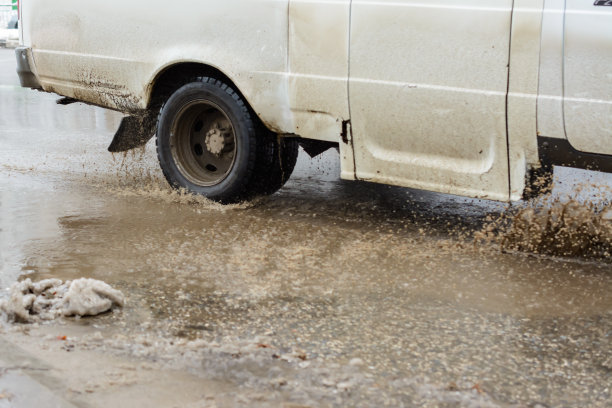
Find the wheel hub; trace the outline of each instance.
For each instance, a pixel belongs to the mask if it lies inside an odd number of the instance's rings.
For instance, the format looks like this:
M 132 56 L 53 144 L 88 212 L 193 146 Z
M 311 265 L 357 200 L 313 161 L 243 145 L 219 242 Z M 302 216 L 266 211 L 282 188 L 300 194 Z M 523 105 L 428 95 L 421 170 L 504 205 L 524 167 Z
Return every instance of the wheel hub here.
M 231 139 L 232 135 L 230 129 L 219 122 L 214 122 L 210 129 L 206 134 L 205 141 L 205 145 L 208 152 L 217 156 L 221 156 L 221 155 L 231 143 Z
M 176 164 L 182 174 L 189 182 L 199 186 L 214 186 L 223 181 L 231 171 L 236 157 L 236 143 L 234 130 L 232 124 L 225 114 L 218 106 L 211 102 L 198 100 L 192 102 L 184 107 L 174 120 L 171 141 L 172 154 Z

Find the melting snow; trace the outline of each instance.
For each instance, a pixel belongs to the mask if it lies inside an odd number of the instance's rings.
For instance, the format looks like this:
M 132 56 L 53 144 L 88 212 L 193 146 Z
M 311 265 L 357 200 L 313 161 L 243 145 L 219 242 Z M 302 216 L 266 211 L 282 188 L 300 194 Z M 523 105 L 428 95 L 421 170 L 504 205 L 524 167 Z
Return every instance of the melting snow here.
M 81 278 L 73 281 L 62 282 L 58 279 L 49 279 L 34 283 L 29 279 L 14 284 L 10 289 L 9 299 L 0 300 L 0 316 L 4 316 L 8 321 L 23 322 L 35 322 L 45 320 L 50 320 L 63 316 L 94 316 L 108 311 L 116 306 L 121 308 L 124 304 L 124 298 L 123 294 L 106 283 L 98 280 Z

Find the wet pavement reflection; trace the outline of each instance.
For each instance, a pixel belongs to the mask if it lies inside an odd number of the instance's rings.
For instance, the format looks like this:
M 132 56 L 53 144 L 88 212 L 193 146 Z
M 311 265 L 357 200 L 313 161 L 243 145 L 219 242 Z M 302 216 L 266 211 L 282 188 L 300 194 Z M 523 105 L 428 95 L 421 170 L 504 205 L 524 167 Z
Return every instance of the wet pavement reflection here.
M 612 263 L 609 257 L 568 257 L 517 250 L 502 252 L 499 242 L 473 239 L 490 221 L 513 209 L 505 204 L 379 185 L 339 181 L 339 161 L 334 151 L 312 161 L 302 154 L 292 179 L 278 194 L 246 204 L 223 206 L 169 190 L 155 159 L 154 143 L 125 155 L 112 155 L 106 151 L 121 115 L 86 105 L 56 106 L 56 96 L 21 89 L 11 74 L 12 52 L 0 50 L 0 285 L 3 289 L 22 277 L 71 279 L 89 277 L 103 280 L 126 293 L 129 302 L 123 312 L 66 323 L 98 330 L 115 339 L 115 353 L 174 361 L 179 368 L 193 370 L 208 378 L 213 374 L 268 395 L 260 404 L 290 402 L 313 406 L 535 406 L 610 406 L 612 375 Z M 577 185 L 586 185 L 575 198 L 580 202 L 594 202 L 594 212 L 610 204 L 612 175 L 558 168 L 553 196 L 571 195 Z M 171 346 L 175 342 L 201 340 L 205 344 L 247 341 L 258 338 L 261 353 L 255 367 L 238 352 L 181 360 L 185 352 Z M 229 398 L 226 406 L 252 406 L 260 403 Z M 285 382 L 274 383 L 280 369 Z

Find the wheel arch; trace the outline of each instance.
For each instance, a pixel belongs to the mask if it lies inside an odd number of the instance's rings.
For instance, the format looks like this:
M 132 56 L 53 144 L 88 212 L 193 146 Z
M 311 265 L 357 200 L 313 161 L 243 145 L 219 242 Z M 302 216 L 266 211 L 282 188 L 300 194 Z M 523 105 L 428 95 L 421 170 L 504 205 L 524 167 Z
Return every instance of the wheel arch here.
M 237 94 L 246 101 L 248 108 L 255 112 L 249 100 L 241 91 L 235 82 L 224 72 L 218 67 L 205 63 L 194 61 L 181 61 L 167 64 L 161 68 L 154 74 L 147 87 L 146 96 L 146 100 L 147 110 L 153 107 L 163 99 L 175 91 L 184 84 L 186 80 L 195 77 L 211 77 L 222 81 L 231 86 Z

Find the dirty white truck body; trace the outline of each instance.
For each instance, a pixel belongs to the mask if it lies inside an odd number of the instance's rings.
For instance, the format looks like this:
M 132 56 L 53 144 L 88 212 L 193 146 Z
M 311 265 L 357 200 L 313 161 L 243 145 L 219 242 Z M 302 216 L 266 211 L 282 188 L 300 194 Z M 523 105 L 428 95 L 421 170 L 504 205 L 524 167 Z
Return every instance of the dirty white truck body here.
M 17 54 L 27 61 L 26 85 L 131 114 L 148 109 L 158 80 L 181 64 L 201 65 L 208 75 L 216 73 L 230 81 L 267 128 L 281 135 L 338 143 L 341 157 L 342 177 L 504 201 L 521 199 L 531 170 L 539 168 L 544 158 L 562 164 L 612 170 L 612 2 L 603 0 L 235 0 L 212 1 L 180 0 L 171 3 L 154 0 L 142 1 L 22 0 L 20 13 L 21 47 Z

